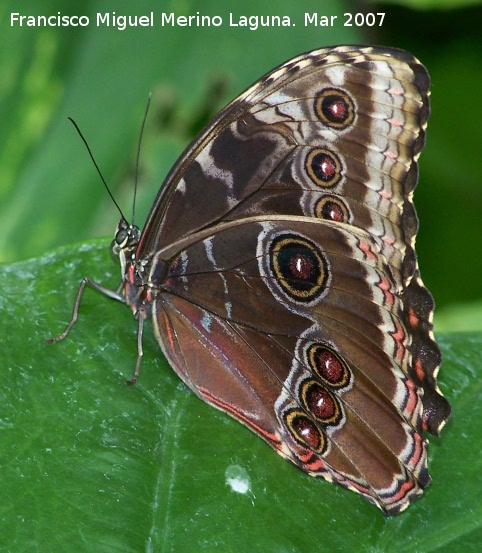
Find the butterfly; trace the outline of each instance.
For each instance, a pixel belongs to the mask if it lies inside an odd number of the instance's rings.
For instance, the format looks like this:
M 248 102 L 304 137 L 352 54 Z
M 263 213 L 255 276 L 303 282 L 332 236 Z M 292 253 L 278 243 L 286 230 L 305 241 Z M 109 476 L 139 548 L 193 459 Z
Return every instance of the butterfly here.
M 129 305 L 139 325 L 138 358 L 133 383 L 139 375 L 144 321 L 151 317 L 157 341 L 173 369 L 197 396 L 241 422 L 292 463 L 312 476 L 319 476 L 357 492 L 390 516 L 404 510 L 429 484 L 426 431 L 437 435 L 450 414 L 450 406 L 437 387 L 436 378 L 442 356 L 432 333 L 433 299 L 421 280 L 414 245 L 419 222 L 411 199 L 418 179 L 418 158 L 424 144 L 429 108 L 429 75 L 419 61 L 405 51 L 378 47 L 341 46 L 315 50 L 296 57 L 268 73 L 223 109 L 187 148 L 168 175 L 155 200 L 142 231 L 121 217 L 111 246 L 121 262 L 122 283 L 114 292 L 84 277 L 78 293 L 72 320 L 55 342 L 65 337 L 76 320 L 83 291 L 86 284 Z

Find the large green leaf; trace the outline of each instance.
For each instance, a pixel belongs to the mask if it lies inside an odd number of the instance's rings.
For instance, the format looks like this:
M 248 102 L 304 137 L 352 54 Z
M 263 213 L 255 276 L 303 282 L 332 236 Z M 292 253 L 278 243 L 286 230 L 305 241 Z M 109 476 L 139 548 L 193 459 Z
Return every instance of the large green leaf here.
M 108 254 L 108 243 L 104 240 L 63 248 L 38 259 L 0 267 L 2 327 L 0 458 L 2 497 L 0 504 L 0 533 L 3 551 L 185 552 L 189 551 L 284 552 L 326 551 L 441 552 L 478 551 L 482 540 L 481 365 L 482 334 L 444 334 L 439 337 L 445 358 L 439 384 L 453 404 L 454 412 L 440 439 L 431 438 L 430 465 L 433 482 L 423 497 L 397 518 L 388 519 L 357 495 L 300 473 L 245 428 L 197 399 L 178 379 L 166 363 L 150 330 L 146 330 L 144 358 L 140 380 L 135 387 L 123 387 L 122 380 L 131 377 L 136 355 L 136 323 L 127 307 L 87 289 L 77 324 L 64 342 L 46 345 L 44 339 L 60 332 L 69 318 L 78 283 L 84 274 L 114 289 L 118 281 L 118 269 Z
M 36 260 L 1 266 L 0 471 L 3 495 L 0 504 L 0 550 L 9 552 L 38 551 L 174 551 L 300 552 L 311 551 L 478 552 L 481 541 L 481 435 L 480 334 L 441 334 L 445 360 L 439 381 L 455 408 L 441 440 L 430 440 L 432 487 L 401 517 L 386 519 L 357 495 L 300 474 L 246 429 L 196 399 L 169 369 L 149 329 L 145 337 L 145 356 L 139 385 L 125 389 L 121 380 L 131 377 L 136 355 L 136 324 L 126 307 L 87 290 L 78 324 L 65 342 L 47 346 L 43 339 L 59 332 L 69 317 L 78 282 L 84 274 L 115 288 L 119 270 L 109 259 L 106 242 L 94 242 L 58 251 Z M 480 133 L 480 10 L 423 13 L 388 7 L 382 29 L 304 27 L 304 12 L 342 15 L 351 5 L 332 1 L 253 0 L 221 5 L 218 0 L 140 0 L 130 4 L 106 0 L 46 0 L 8 0 L 0 5 L 0 119 L 3 127 L 0 136 L 0 259 L 21 259 L 65 242 L 111 233 L 117 216 L 66 116 L 74 116 L 85 133 L 108 180 L 129 217 L 137 134 L 148 90 L 154 93 L 141 159 L 141 190 L 137 222 L 141 222 L 169 166 L 208 117 L 268 69 L 303 50 L 344 42 L 378 42 L 409 49 L 426 63 L 433 80 L 433 108 L 427 148 L 421 159 L 421 184 L 415 199 L 421 219 L 419 249 L 424 278 L 441 303 L 471 300 L 480 293 Z M 120 30 L 90 27 L 86 29 L 9 27 L 9 13 L 48 14 L 143 13 L 151 10 L 192 14 L 290 14 L 298 26 L 287 29 L 165 28 Z M 456 317 L 465 327 L 469 312 L 477 327 L 481 312 L 470 306 Z M 245 485 L 246 493 L 232 491 L 235 480 Z M 361 31 L 378 32 L 364 39 Z M 454 329 L 453 319 L 443 328 Z

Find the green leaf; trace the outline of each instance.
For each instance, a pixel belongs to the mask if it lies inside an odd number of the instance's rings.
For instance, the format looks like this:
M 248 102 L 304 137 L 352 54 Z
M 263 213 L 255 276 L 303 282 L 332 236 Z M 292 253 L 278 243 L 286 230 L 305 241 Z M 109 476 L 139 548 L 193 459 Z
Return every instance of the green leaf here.
M 119 280 L 118 268 L 108 254 L 108 243 L 104 240 L 63 248 L 36 259 L 0 267 L 2 324 L 1 366 L 0 471 L 3 498 L 0 507 L 0 530 L 3 551 L 182 552 L 186 551 L 287 552 L 323 551 L 352 552 L 477 552 L 482 538 L 482 457 L 480 452 L 482 407 L 480 355 L 482 334 L 444 334 L 439 337 L 445 360 L 440 375 L 440 386 L 453 404 L 453 414 L 440 439 L 432 438 L 429 451 L 433 482 L 422 498 L 397 518 L 388 519 L 356 494 L 299 472 L 247 429 L 200 401 L 179 380 L 166 363 L 148 325 L 144 341 L 145 353 L 139 382 L 134 387 L 123 387 L 122 381 L 131 377 L 136 357 L 136 324 L 128 308 L 88 288 L 82 302 L 79 320 L 67 338 L 58 344 L 45 344 L 45 338 L 58 334 L 68 322 L 79 281 L 84 274 L 113 289 Z M 236 492 L 233 480 L 242 486 Z
M 136 324 L 127 308 L 88 289 L 77 325 L 64 342 L 46 346 L 44 339 L 61 331 L 68 320 L 79 281 L 85 274 L 115 289 L 119 272 L 109 257 L 106 242 L 90 242 L 21 263 L 1 266 L 2 352 L 0 396 L 0 471 L 3 495 L 0 504 L 1 549 L 9 552 L 38 551 L 173 551 L 300 552 L 311 551 L 478 552 L 481 541 L 481 435 L 480 334 L 444 334 L 439 337 L 445 357 L 439 382 L 455 408 L 441 440 L 430 439 L 432 486 L 407 512 L 389 520 L 357 495 L 299 473 L 245 428 L 201 402 L 173 375 L 149 329 L 145 334 L 145 353 L 140 382 L 133 388 L 122 387 L 122 380 L 131 378 L 136 356 Z M 479 11 L 415 12 L 388 7 L 383 28 L 362 36 L 363 29 L 304 27 L 301 23 L 305 11 L 340 15 L 351 9 L 343 3 L 282 0 L 248 0 L 233 7 L 215 0 L 173 0 L 167 4 L 152 0 L 120 5 L 110 0 L 60 0 L 7 0 L 0 8 L 3 25 L 0 37 L 0 177 L 1 259 L 21 259 L 60 244 L 112 232 L 116 214 L 66 116 L 77 118 L 109 183 L 129 216 L 138 130 L 148 91 L 153 91 L 153 104 L 143 144 L 138 217 L 140 223 L 171 164 L 207 118 L 264 72 L 299 52 L 330 44 L 372 42 L 408 48 L 428 66 L 433 82 L 433 110 L 415 203 L 422 222 L 418 249 L 424 277 L 440 303 L 480 296 L 480 181 L 479 130 L 480 48 Z M 116 12 L 138 14 L 152 10 L 229 15 L 231 8 L 237 15 L 287 13 L 298 23 L 291 29 L 236 30 L 223 28 L 86 29 L 9 27 L 10 11 L 35 14 Z M 250 479 L 248 493 L 236 493 L 226 481 Z

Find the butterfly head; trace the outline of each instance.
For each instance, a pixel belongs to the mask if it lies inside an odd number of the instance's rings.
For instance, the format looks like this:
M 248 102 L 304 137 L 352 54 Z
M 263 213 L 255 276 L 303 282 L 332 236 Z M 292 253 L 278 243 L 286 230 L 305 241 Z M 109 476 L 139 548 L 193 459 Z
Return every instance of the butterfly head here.
M 117 226 L 114 238 L 111 244 L 111 251 L 114 257 L 119 257 L 121 265 L 122 274 L 125 274 L 126 263 L 134 261 L 136 249 L 140 239 L 140 231 L 138 227 L 130 224 L 122 217 Z

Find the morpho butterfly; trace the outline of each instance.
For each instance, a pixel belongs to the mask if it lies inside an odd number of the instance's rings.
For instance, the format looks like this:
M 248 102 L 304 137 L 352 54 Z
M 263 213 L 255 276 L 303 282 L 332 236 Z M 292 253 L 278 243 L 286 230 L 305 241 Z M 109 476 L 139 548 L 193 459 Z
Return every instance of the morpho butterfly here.
M 130 306 L 139 325 L 138 359 L 132 384 L 138 377 L 142 352 L 142 332 L 145 319 L 152 318 L 157 341 L 173 369 L 197 396 L 246 425 L 280 454 L 308 474 L 322 477 L 359 493 L 389 516 L 404 510 L 429 484 L 425 430 L 437 436 L 451 412 L 435 381 L 442 356 L 432 334 L 433 299 L 420 278 L 414 245 L 419 222 L 411 199 L 418 179 L 418 158 L 424 144 L 429 108 L 429 76 L 420 62 L 406 52 L 389 48 L 342 46 L 312 51 L 290 60 L 264 76 L 220 112 L 195 139 L 173 167 L 154 202 L 143 231 L 121 218 L 112 245 L 120 260 L 122 280 L 117 291 L 111 291 L 85 277 L 80 286 L 71 322 L 55 341 L 65 338 L 75 321 L 86 284 Z

